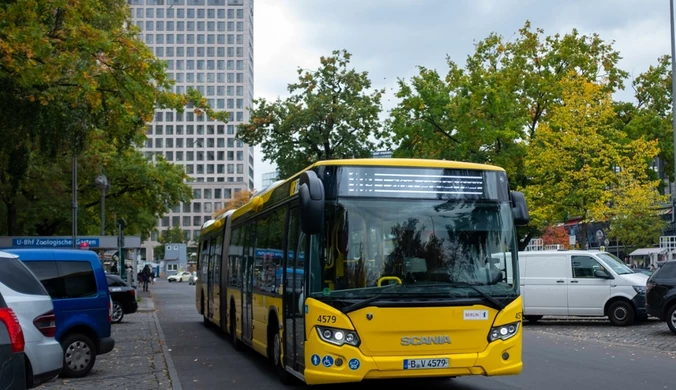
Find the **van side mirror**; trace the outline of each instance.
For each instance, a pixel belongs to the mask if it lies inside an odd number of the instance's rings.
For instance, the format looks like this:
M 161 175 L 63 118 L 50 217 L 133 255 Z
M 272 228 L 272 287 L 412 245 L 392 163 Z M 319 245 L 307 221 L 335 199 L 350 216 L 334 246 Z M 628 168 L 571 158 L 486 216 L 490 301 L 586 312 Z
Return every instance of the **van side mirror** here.
M 530 218 L 528 209 L 525 197 L 522 192 L 515 191 L 511 191 L 510 194 L 515 225 L 520 226 L 525 226 L 530 222 Z
M 300 201 L 300 218 L 301 228 L 304 233 L 308 235 L 320 233 L 324 216 L 325 201 L 323 184 L 314 171 L 305 171 L 300 176 L 298 186 L 298 190 Z
M 603 270 L 596 270 L 594 274 L 595 277 L 597 278 L 608 279 L 612 279 L 612 277 L 607 271 Z

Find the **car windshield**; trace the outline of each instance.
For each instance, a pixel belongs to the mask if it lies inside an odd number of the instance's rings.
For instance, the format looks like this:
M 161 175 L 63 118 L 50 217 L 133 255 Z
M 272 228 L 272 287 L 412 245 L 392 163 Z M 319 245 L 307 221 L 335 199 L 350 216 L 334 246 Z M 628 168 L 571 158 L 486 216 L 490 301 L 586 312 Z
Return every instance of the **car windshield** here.
M 325 300 L 333 298 L 368 298 L 382 293 L 384 299 L 401 295 L 444 297 L 473 297 L 491 296 L 514 297 L 518 291 L 518 278 L 516 272 L 515 238 L 511 209 L 508 202 L 481 200 L 453 200 L 449 201 L 388 199 L 384 200 L 344 199 L 327 208 L 327 228 L 323 243 L 323 266 L 311 265 L 311 297 Z
M 604 252 L 598 255 L 615 273 L 619 275 L 628 274 L 633 274 L 634 272 L 633 270 L 624 264 L 624 262 L 615 256 L 609 253 Z

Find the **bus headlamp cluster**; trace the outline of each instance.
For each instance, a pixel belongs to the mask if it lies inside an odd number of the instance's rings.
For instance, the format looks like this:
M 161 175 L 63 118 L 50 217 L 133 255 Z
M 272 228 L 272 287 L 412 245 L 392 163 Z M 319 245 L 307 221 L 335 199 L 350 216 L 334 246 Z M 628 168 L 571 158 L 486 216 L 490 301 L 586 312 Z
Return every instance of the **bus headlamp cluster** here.
M 352 330 L 348 330 L 335 328 L 316 326 L 320 338 L 324 341 L 336 345 L 341 346 L 347 344 L 347 345 L 358 346 L 360 342 L 359 338 L 356 332 Z
M 520 326 L 520 322 L 511 323 L 491 328 L 488 338 L 490 343 L 497 340 L 506 340 L 516 335 Z

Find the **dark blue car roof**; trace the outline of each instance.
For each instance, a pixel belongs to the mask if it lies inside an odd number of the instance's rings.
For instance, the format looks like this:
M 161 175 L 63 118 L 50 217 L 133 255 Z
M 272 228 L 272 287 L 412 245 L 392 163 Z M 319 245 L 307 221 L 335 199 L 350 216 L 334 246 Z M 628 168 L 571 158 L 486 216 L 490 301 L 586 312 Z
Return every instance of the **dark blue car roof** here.
M 94 260 L 98 261 L 98 256 L 93 252 L 86 250 L 62 249 L 6 249 L 2 251 L 20 256 L 22 261 L 39 260 L 59 260 L 82 261 L 86 261 L 90 262 Z

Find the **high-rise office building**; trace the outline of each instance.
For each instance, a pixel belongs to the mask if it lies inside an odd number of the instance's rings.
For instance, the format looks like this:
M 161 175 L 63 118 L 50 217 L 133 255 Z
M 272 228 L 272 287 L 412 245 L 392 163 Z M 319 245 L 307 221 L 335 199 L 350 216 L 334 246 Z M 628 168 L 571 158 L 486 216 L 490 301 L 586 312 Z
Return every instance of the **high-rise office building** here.
M 133 22 L 143 30 L 139 37 L 154 51 L 156 57 L 166 61 L 168 75 L 175 80 L 175 91 L 182 94 L 190 88 L 198 89 L 214 109 L 227 111 L 230 115 L 228 123 L 213 121 L 204 115 L 198 116 L 189 108 L 182 113 L 169 110 L 158 110 L 152 122 L 147 125 L 147 141 L 142 149 L 150 160 L 161 154 L 169 161 L 183 166 L 192 179 L 189 183 L 193 190 L 193 201 L 174 207 L 158 223 L 157 230 L 142 246 L 148 260 L 153 259 L 152 248 L 158 245 L 158 236 L 171 227 L 180 226 L 188 238 L 195 239 L 199 234 L 201 225 L 240 191 L 254 188 L 253 148 L 236 139 L 237 124 L 248 121 L 248 108 L 253 100 L 253 0 L 128 0 L 131 9 Z

